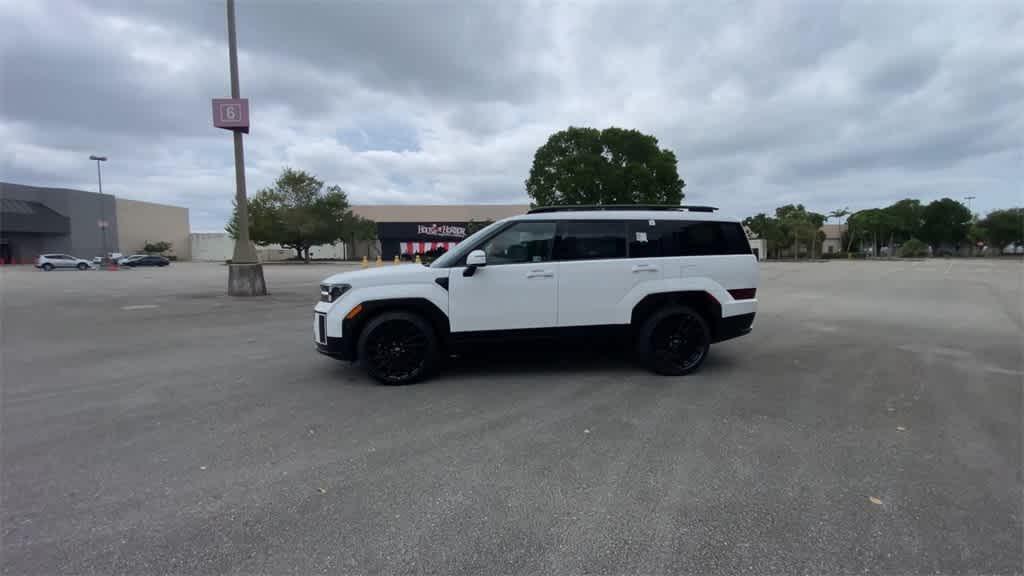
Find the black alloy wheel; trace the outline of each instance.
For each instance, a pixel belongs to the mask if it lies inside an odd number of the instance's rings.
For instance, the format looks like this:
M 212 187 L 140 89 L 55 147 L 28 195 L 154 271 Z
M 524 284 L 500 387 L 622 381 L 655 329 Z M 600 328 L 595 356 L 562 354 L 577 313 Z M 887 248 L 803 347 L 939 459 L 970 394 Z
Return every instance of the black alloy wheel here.
M 40 267 L 45 271 L 52 271 L 55 267 L 51 264 L 49 263 L 45 263 Z
M 386 312 L 370 320 L 361 333 L 358 346 L 359 360 L 370 375 L 382 383 L 396 385 L 413 383 L 427 376 L 436 364 L 437 352 L 437 340 L 433 330 L 429 323 L 417 314 L 405 312 Z
M 652 369 L 659 374 L 670 375 L 683 375 L 694 371 L 701 365 L 707 356 L 710 346 L 710 332 L 707 323 L 701 314 L 686 306 L 671 306 L 656 312 L 645 323 L 642 331 L 640 344 L 641 352 Z
M 78 270 L 83 271 L 87 270 L 89 266 L 87 264 L 83 263 L 79 263 L 77 266 Z

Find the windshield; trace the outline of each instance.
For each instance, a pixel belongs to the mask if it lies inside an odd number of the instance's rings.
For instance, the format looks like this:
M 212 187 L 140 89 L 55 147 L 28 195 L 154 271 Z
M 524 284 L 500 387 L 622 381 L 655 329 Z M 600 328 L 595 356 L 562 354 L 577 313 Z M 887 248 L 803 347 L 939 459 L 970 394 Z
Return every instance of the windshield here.
M 505 219 L 491 224 L 479 230 L 460 242 L 455 248 L 441 256 L 430 265 L 430 267 L 437 268 L 451 267 L 463 257 L 477 241 L 504 223 Z

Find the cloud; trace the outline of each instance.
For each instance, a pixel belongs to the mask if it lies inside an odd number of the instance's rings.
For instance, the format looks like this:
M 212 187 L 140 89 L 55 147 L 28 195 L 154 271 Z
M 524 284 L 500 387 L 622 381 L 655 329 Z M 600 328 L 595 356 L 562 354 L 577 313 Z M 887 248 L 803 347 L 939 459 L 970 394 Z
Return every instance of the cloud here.
M 249 192 L 269 184 L 284 165 L 304 169 L 345 188 L 355 203 L 527 202 L 523 185 L 535 150 L 553 132 L 571 125 L 631 127 L 651 133 L 677 154 L 689 201 L 716 204 L 739 216 L 798 201 L 816 210 L 867 206 L 906 197 L 977 196 L 974 207 L 983 210 L 1024 203 L 1020 188 L 1024 108 L 1024 6 L 1014 2 L 833 4 L 812 1 L 721 4 L 484 2 L 237 3 L 241 85 L 252 106 L 253 130 L 245 140 Z M 224 7 L 221 2 L 181 3 L 55 0 L 27 3 L 0 0 L 0 17 L 7 25 L 0 46 L 0 164 L 4 179 L 32 184 L 94 188 L 90 153 L 106 154 L 104 189 L 125 197 L 187 205 L 196 230 L 220 230 L 229 212 L 234 188 L 230 136 L 210 126 L 209 99 L 228 94 Z

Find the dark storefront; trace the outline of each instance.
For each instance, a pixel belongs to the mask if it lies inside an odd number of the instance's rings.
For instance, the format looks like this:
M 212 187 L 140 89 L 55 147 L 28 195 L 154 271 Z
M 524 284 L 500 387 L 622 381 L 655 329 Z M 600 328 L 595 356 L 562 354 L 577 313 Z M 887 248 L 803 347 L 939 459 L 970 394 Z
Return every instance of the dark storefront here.
M 37 187 L 0 182 L 0 259 L 5 263 L 32 263 L 39 254 L 54 253 L 66 253 L 79 257 L 90 258 L 111 251 L 117 251 L 117 226 L 114 196 L 70 189 Z
M 70 219 L 38 202 L 6 198 L 0 198 L 0 263 L 28 263 L 47 246 L 64 247 L 61 240 L 67 239 L 70 232 Z
M 417 255 L 441 250 L 448 251 L 466 237 L 467 222 L 439 222 L 419 223 L 397 222 L 378 222 L 377 227 L 377 232 L 381 247 L 382 258 L 389 260 L 397 255 L 404 259 L 413 258 Z

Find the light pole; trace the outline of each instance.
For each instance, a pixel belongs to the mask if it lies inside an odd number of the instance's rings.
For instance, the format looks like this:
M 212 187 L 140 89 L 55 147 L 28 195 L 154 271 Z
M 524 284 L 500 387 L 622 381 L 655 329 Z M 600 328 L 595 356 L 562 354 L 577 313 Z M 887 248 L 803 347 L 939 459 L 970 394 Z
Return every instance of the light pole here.
M 242 129 L 234 129 L 233 134 L 236 192 L 237 236 L 234 248 L 232 262 L 229 268 L 229 294 L 235 296 L 253 296 L 266 294 L 266 289 L 263 271 L 249 236 L 248 208 L 245 181 L 244 157 Z M 235 100 L 240 99 L 234 0 L 226 0 L 231 96 Z
M 98 225 L 102 232 L 102 257 L 105 259 L 108 253 L 107 234 L 107 228 L 109 224 L 106 218 L 102 187 L 101 162 L 107 161 L 107 156 L 90 155 L 89 159 L 96 162 L 98 185 L 98 189 L 100 205 L 100 217 Z
M 968 208 L 971 213 L 973 219 L 972 201 L 977 197 L 973 195 L 971 195 L 963 197 L 967 200 L 968 204 Z

